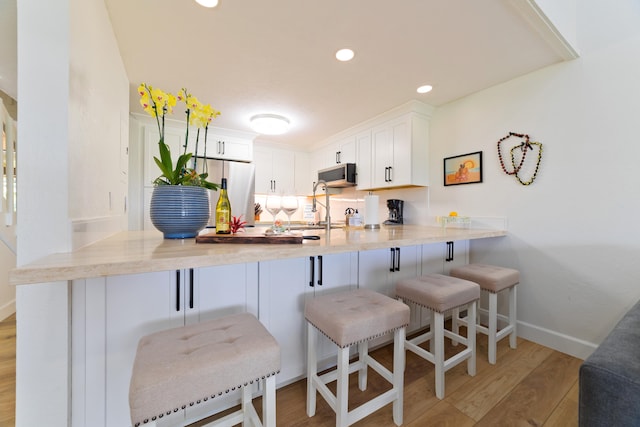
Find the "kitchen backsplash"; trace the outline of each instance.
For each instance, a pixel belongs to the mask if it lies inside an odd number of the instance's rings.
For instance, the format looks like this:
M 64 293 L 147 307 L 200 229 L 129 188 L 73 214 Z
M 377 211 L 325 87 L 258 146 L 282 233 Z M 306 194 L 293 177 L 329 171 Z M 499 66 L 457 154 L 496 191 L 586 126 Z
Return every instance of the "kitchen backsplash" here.
M 382 224 L 388 217 L 388 210 L 386 206 L 387 199 L 399 199 L 404 200 L 404 224 L 433 225 L 434 217 L 429 217 L 428 192 L 428 187 L 417 187 L 415 188 L 406 188 L 374 191 L 373 194 L 379 196 L 378 217 Z M 343 188 L 339 194 L 332 194 L 330 202 L 332 222 L 345 222 L 345 209 L 350 208 L 357 209 L 364 219 L 364 197 L 369 193 L 365 191 L 358 191 L 353 187 Z M 297 212 L 291 216 L 291 221 L 307 221 L 304 217 L 305 205 L 311 205 L 311 197 L 299 197 L 300 206 Z M 260 217 L 260 222 L 268 222 L 272 220 L 272 216 L 264 208 L 266 201 L 266 195 L 256 195 L 256 202 L 262 206 L 263 211 Z M 325 203 L 325 193 L 320 191 L 317 195 L 318 202 L 317 206 L 319 219 L 324 221 L 325 215 L 324 207 L 320 205 Z M 281 212 L 276 217 L 286 222 L 287 216 Z

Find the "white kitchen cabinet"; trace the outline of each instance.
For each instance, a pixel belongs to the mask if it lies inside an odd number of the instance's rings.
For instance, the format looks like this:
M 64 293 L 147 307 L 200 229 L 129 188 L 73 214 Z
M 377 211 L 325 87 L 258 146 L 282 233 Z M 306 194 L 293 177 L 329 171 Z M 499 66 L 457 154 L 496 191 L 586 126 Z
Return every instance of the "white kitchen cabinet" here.
M 317 180 L 317 175 L 316 171 L 312 171 L 310 155 L 306 152 L 294 152 L 295 174 L 294 179 L 295 185 L 295 189 L 298 195 L 308 196 L 312 194 L 314 180 Z
M 313 153 L 313 156 L 317 159 L 316 164 L 318 170 L 324 169 L 338 164 L 349 163 L 356 163 L 357 159 L 357 144 L 355 135 L 344 137 L 320 148 Z
M 254 151 L 255 177 L 255 192 L 259 194 L 278 193 L 295 190 L 295 155 L 293 151 L 268 147 L 255 146 Z
M 371 134 L 372 143 L 372 159 L 371 163 L 372 175 L 372 188 L 388 188 L 402 186 L 428 186 L 428 147 L 429 127 L 427 118 L 415 113 L 408 113 L 398 118 L 372 128 Z M 363 189 L 369 189 L 362 186 Z
M 100 426 L 126 426 L 130 424 L 128 400 L 129 382 L 138 341 L 144 335 L 182 325 L 240 312 L 250 312 L 257 315 L 257 263 L 249 263 L 202 268 L 116 276 L 74 283 L 74 291 L 86 295 L 82 301 L 74 301 L 74 313 L 84 313 L 84 319 L 74 319 L 74 325 L 84 321 L 84 338 L 77 344 L 85 348 L 74 349 L 74 353 L 79 355 L 76 361 L 81 367 L 83 357 L 93 365 L 75 373 L 80 378 L 85 377 L 85 392 L 73 409 L 74 416 L 93 420 L 85 425 Z M 235 395 L 223 400 L 213 399 L 211 404 L 226 406 L 235 403 Z M 166 418 L 163 423 L 186 417 L 183 411 Z M 189 408 L 190 412 L 204 412 L 207 405 L 199 405 L 197 409 Z M 88 311 L 90 307 L 103 307 L 102 313 L 95 310 Z
M 373 187 L 372 170 L 372 155 L 373 151 L 372 144 L 372 133 L 370 129 L 356 135 L 357 153 L 356 165 L 357 171 L 357 190 L 365 190 Z
M 253 140 L 250 136 L 242 137 L 213 132 L 210 128 L 207 138 L 206 153 L 205 152 L 204 137 L 202 129 L 199 141 L 198 148 L 196 152 L 198 156 L 228 160 L 251 162 L 254 159 L 253 154 Z M 195 151 L 195 139 L 192 139 L 190 134 L 190 143 Z
M 427 274 L 436 273 L 448 275 L 451 268 L 464 265 L 468 263 L 468 250 L 469 242 L 465 240 L 437 243 L 422 245 L 422 258 L 421 262 L 422 270 L 422 274 Z
M 242 136 L 220 133 L 216 133 L 215 129 L 209 129 L 205 154 L 204 133 L 201 129 L 197 150 L 195 145 L 197 129 L 190 127 L 189 136 L 189 142 L 186 152 L 201 156 L 226 160 L 243 161 L 249 162 L 253 160 L 253 140 L 251 135 Z M 153 182 L 161 173 L 154 160 L 154 156 L 159 158 L 159 150 L 158 146 L 159 136 L 158 126 L 154 123 L 144 123 L 142 132 L 144 140 L 144 186 L 151 186 Z M 165 125 L 165 142 L 169 147 L 174 166 L 179 156 L 185 152 L 184 143 L 186 136 L 186 128 L 171 123 Z
M 358 265 L 359 277 L 359 288 L 369 289 L 391 297 L 395 299 L 395 284 L 402 279 L 420 276 L 421 246 L 405 246 L 398 247 L 363 251 L 359 253 Z M 413 330 L 420 326 L 420 318 L 416 310 L 412 310 L 409 330 Z M 390 337 L 382 337 L 373 341 L 372 346 L 378 345 L 390 339 Z
M 355 288 L 357 283 L 357 253 L 328 254 L 321 257 L 308 257 L 261 262 L 259 268 L 260 298 L 260 320 L 279 343 L 281 350 L 281 371 L 276 378 L 279 385 L 290 383 L 306 375 L 306 322 L 304 318 L 304 307 L 306 299 L 325 293 Z M 318 347 L 320 361 L 335 353 L 335 346 L 324 337 Z

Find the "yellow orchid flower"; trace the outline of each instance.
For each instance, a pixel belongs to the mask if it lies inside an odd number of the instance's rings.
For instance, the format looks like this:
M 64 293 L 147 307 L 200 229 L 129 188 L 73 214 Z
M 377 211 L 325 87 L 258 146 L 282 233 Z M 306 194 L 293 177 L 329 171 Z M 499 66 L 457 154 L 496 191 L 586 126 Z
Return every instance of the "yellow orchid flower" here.
M 145 112 L 156 119 L 160 136 L 159 142 L 161 159 L 154 158 L 160 167 L 162 175 L 155 180 L 156 184 L 173 185 L 195 185 L 217 190 L 217 185 L 206 181 L 206 174 L 201 175 L 197 174 L 195 158 L 193 168 L 187 167 L 187 162 L 192 157 L 192 153 L 187 153 L 187 143 L 184 144 L 184 153 L 179 157 L 178 162 L 174 168 L 170 153 L 167 146 L 164 142 L 164 116 L 172 113 L 178 101 L 185 102 L 188 120 L 185 141 L 189 141 L 189 125 L 205 128 L 205 148 L 206 146 L 207 134 L 206 130 L 212 119 L 218 116 L 220 112 L 212 108 L 210 104 L 204 105 L 195 97 L 191 95 L 185 88 L 179 89 L 177 96 L 141 82 L 137 89 L 140 97 L 139 102 Z M 200 132 L 198 131 L 196 138 L 196 152 Z

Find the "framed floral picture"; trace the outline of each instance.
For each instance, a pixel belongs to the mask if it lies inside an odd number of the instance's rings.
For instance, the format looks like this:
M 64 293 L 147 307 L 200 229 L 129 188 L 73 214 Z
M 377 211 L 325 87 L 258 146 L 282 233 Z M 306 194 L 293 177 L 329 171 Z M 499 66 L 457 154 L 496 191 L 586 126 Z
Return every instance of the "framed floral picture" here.
M 482 159 L 482 151 L 470 153 L 467 154 L 444 158 L 444 186 L 478 183 L 483 182 Z

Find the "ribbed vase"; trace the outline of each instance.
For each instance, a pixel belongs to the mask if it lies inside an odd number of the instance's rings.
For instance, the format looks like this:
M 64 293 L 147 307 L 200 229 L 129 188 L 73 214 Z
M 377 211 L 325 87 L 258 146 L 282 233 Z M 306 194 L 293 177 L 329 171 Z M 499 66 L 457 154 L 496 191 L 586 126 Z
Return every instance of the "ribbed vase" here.
M 154 226 L 163 233 L 165 239 L 176 239 L 193 238 L 205 227 L 209 219 L 209 200 L 207 191 L 204 187 L 175 185 L 162 185 L 154 187 L 150 207 L 150 217 Z

